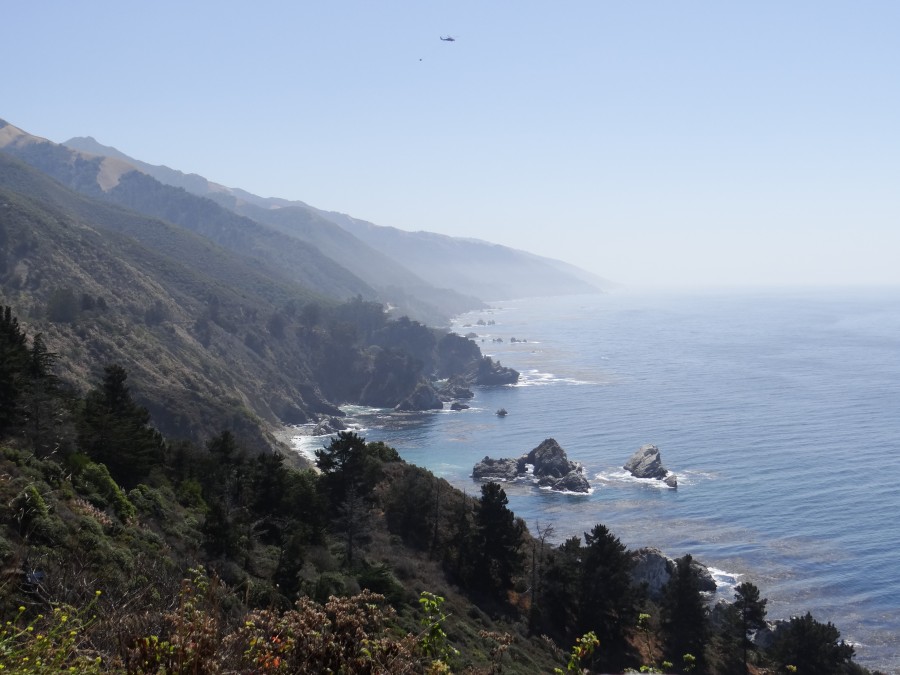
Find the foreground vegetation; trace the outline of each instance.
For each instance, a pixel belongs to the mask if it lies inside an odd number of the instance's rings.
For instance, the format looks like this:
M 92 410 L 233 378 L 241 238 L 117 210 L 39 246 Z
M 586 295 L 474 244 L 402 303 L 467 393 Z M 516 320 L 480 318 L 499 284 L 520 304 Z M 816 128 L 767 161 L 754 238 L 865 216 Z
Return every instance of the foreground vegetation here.
M 766 602 L 751 582 L 737 587 L 734 603 L 710 610 L 688 555 L 681 559 L 662 597 L 652 598 L 630 579 L 634 556 L 603 524 L 554 547 L 551 532 L 539 528 L 533 537 L 510 509 L 499 484 L 484 483 L 477 498 L 466 496 L 423 469 L 405 463 L 394 448 L 343 431 L 317 453 L 317 470 L 292 468 L 280 455 L 251 453 L 227 430 L 202 443 L 167 440 L 152 427 L 149 412 L 133 400 L 125 368 L 109 364 L 88 394 L 79 397 L 59 384 L 52 355 L 39 335 L 28 337 L 7 307 L 0 316 L 0 494 L 4 506 L 0 536 L 1 667 L 8 672 L 227 673 L 246 672 L 352 673 L 621 671 L 729 673 L 762 672 L 863 673 L 836 628 L 806 615 L 781 624 L 767 646 L 748 638 L 764 625 Z

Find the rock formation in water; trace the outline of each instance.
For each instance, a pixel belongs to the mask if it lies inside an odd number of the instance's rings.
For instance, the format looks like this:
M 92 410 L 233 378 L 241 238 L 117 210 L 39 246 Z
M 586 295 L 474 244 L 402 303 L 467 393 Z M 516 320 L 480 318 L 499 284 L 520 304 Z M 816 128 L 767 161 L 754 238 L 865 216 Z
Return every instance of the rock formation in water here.
M 334 416 L 329 416 L 317 423 L 310 435 L 329 435 L 347 429 L 347 425 L 340 419 Z
M 520 476 L 518 468 L 518 460 L 509 458 L 503 458 L 495 459 L 485 456 L 484 459 L 476 464 L 473 469 L 473 477 L 480 480 L 510 481 L 514 480 Z
M 586 493 L 590 491 L 590 485 L 584 474 L 581 464 L 568 459 L 565 452 L 554 439 L 546 439 L 540 445 L 517 459 L 502 458 L 494 459 L 486 457 L 473 468 L 473 477 L 482 480 L 502 480 L 507 481 L 530 478 L 541 486 L 550 488 L 557 491 L 578 492 Z M 529 474 L 528 466 L 533 467 Z
M 637 450 L 623 467 L 635 477 L 640 478 L 649 478 L 662 480 L 670 487 L 677 487 L 677 477 L 671 473 L 662 465 L 660 452 L 658 446 L 647 444 L 642 446 Z

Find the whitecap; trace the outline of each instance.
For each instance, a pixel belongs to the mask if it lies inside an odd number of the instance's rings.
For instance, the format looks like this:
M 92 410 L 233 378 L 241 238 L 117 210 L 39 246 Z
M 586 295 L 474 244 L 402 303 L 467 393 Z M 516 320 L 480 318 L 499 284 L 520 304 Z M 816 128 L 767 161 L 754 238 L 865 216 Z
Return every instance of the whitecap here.
M 594 475 L 598 479 L 610 483 L 618 483 L 625 484 L 642 485 L 662 490 L 672 490 L 676 489 L 668 485 L 662 480 L 651 478 L 640 478 L 633 476 L 630 472 L 623 470 L 618 471 L 611 471 L 605 473 L 601 472 Z
M 706 567 L 716 584 L 716 593 L 719 595 L 728 595 L 727 599 L 732 600 L 733 596 L 734 590 L 739 583 L 739 579 L 743 574 L 730 572 L 711 566 Z
M 595 383 L 588 381 L 580 380 L 573 378 L 559 377 L 552 373 L 546 373 L 535 369 L 520 373 L 520 380 L 514 386 L 518 387 L 537 386 L 542 386 L 558 384 L 569 385 L 589 385 Z
M 539 486 L 539 489 L 554 493 L 555 494 L 567 495 L 576 496 L 584 496 L 594 494 L 595 489 L 592 485 L 587 492 L 580 492 L 564 490 L 553 490 L 552 486 Z

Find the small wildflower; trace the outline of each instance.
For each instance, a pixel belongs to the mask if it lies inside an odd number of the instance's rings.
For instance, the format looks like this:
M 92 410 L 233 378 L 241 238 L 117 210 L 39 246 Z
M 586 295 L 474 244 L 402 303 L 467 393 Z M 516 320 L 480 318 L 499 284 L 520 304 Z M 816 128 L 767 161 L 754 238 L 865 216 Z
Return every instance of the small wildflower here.
M 102 593 L 102 591 L 100 590 L 96 590 L 95 592 L 95 596 L 99 597 Z

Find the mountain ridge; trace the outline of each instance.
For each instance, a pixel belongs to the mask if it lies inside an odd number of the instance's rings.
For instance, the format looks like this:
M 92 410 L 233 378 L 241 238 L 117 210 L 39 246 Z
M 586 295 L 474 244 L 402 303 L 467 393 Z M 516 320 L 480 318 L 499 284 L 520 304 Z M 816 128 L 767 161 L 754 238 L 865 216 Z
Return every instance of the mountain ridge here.
M 229 188 L 194 174 L 186 174 L 168 167 L 150 165 L 131 158 L 115 148 L 103 145 L 89 137 L 74 137 L 63 144 L 83 151 L 126 158 L 157 179 L 209 198 L 239 213 L 272 222 L 277 218 L 272 215 L 282 209 L 290 209 L 302 220 L 324 219 L 350 233 L 372 249 L 436 288 L 449 289 L 484 302 L 533 296 L 604 292 L 616 287 L 614 283 L 564 262 L 478 239 L 457 237 L 424 231 L 410 232 L 389 226 L 378 225 L 339 212 L 322 210 L 301 201 L 262 197 L 237 188 Z M 285 231 L 295 231 L 301 227 L 295 218 L 293 224 L 284 222 Z

